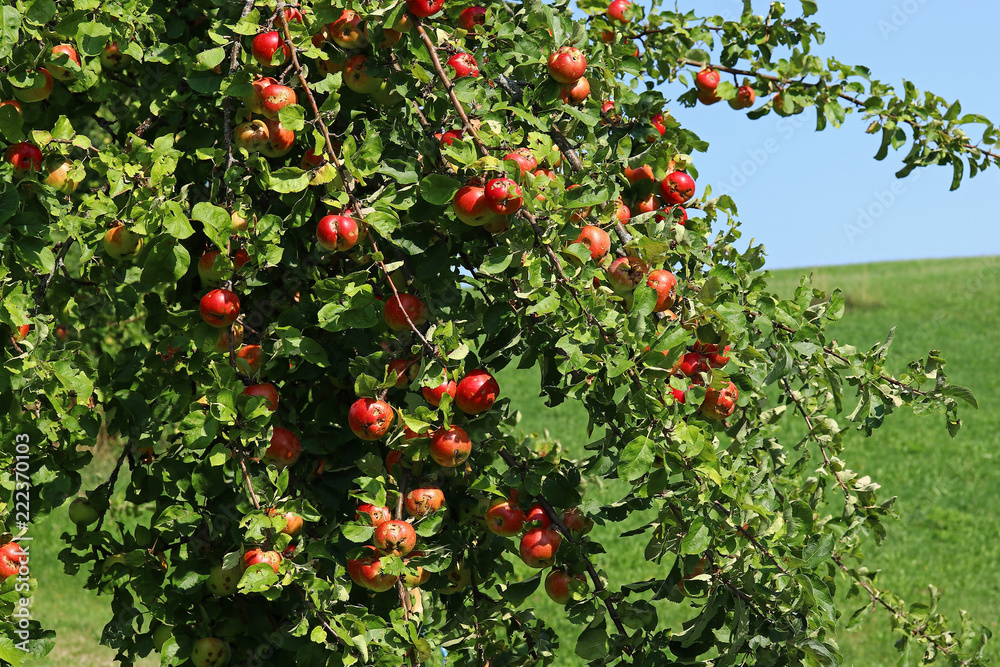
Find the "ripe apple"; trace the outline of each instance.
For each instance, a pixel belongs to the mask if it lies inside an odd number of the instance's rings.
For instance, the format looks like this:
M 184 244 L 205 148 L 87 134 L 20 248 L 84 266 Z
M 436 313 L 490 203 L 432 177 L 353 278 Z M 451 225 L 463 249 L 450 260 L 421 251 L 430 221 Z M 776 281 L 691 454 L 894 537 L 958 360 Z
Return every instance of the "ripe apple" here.
M 752 107 L 756 98 L 756 94 L 753 88 L 748 85 L 743 85 L 738 88 L 736 97 L 729 100 L 729 105 L 736 110 L 746 109 Z
M 485 25 L 486 11 L 485 7 L 479 6 L 473 6 L 465 9 L 461 12 L 458 18 L 458 26 L 470 33 L 474 31 L 476 25 Z
M 11 106 L 15 109 L 17 113 L 23 115 L 23 111 L 19 102 L 15 100 L 5 100 L 0 103 L 0 108 L 7 106 Z
M 642 214 L 657 211 L 662 207 L 662 203 L 658 195 L 654 192 L 643 198 L 635 202 L 635 208 L 639 214 Z
M 634 184 L 639 181 L 646 179 L 655 181 L 654 173 L 650 165 L 641 165 L 634 169 L 627 166 L 623 168 L 623 172 L 628 181 L 632 184 Z
M 556 81 L 563 84 L 570 84 L 575 82 L 584 75 L 587 65 L 586 57 L 580 49 L 570 46 L 563 46 L 549 56 L 547 64 L 549 75 Z
M 448 429 L 440 428 L 434 432 L 431 438 L 430 451 L 431 458 L 442 467 L 455 467 L 466 461 L 471 454 L 472 442 L 466 431 L 460 426 L 453 424 Z
M 369 503 L 362 503 L 358 507 L 355 519 L 359 519 L 362 513 L 367 514 L 370 518 L 373 526 L 377 527 L 383 523 L 392 519 L 391 512 L 388 507 L 382 506 L 376 506 Z
M 459 53 L 450 57 L 447 61 L 447 65 L 451 67 L 454 71 L 454 79 L 470 76 L 474 78 L 480 75 L 478 64 L 473 56 L 467 53 Z
M 496 178 L 489 181 L 485 188 L 485 201 L 488 208 L 495 213 L 503 215 L 511 215 L 521 208 L 523 201 L 522 190 L 516 182 L 508 178 Z
M 615 259 L 608 269 L 608 280 L 615 293 L 624 294 L 631 292 L 646 279 L 648 267 L 641 259 L 629 256 Z
M 492 220 L 483 225 L 482 228 L 483 229 L 491 234 L 499 234 L 510 228 L 510 222 L 509 218 L 502 216 L 497 216 Z
M 251 42 L 251 52 L 253 56 L 262 67 L 269 68 L 281 66 L 292 57 L 291 49 L 278 32 L 273 30 L 257 34 Z
M 258 152 L 267 146 L 269 139 L 269 132 L 267 124 L 261 120 L 257 119 L 255 120 L 247 121 L 236 126 L 233 131 L 233 142 L 237 148 L 241 148 L 251 153 Z
M 544 585 L 546 594 L 556 603 L 562 605 L 566 605 L 571 598 L 570 587 L 570 582 L 575 580 L 583 583 L 585 590 L 589 588 L 585 576 L 581 574 L 572 575 L 565 570 L 553 568 L 546 577 Z M 615 0 L 620 1 L 627 2 L 627 0 Z
M 250 256 L 246 248 L 240 247 L 235 253 L 232 260 L 236 271 L 240 271 L 250 260 Z
M 616 21 L 625 24 L 631 20 L 625 15 L 632 3 L 628 0 L 614 0 L 607 6 L 606 15 L 610 21 Z
M 371 441 L 380 439 L 386 434 L 394 421 L 395 415 L 393 408 L 386 402 L 370 398 L 359 398 L 350 407 L 348 417 L 349 426 L 356 436 L 364 440 Z
M 204 253 L 199 260 L 198 265 L 198 273 L 204 284 L 216 286 L 222 281 L 227 280 L 232 276 L 233 270 L 233 264 L 231 260 L 217 249 L 213 249 Z
M 493 406 L 499 392 L 499 385 L 493 376 L 484 369 L 476 369 L 468 372 L 464 378 L 458 383 L 455 401 L 460 410 L 471 415 L 479 414 L 488 410 Z
M 245 361 L 250 375 L 256 375 L 260 368 L 262 357 L 262 351 L 260 345 L 245 345 L 236 351 L 236 358 Z
M 352 90 L 358 93 L 366 94 L 370 94 L 376 91 L 380 86 L 383 81 L 381 78 L 372 77 L 364 71 L 368 59 L 366 55 L 358 54 L 353 56 L 346 61 L 346 66 L 343 75 L 343 82 Z
M 106 232 L 103 242 L 103 246 L 106 253 L 113 259 L 132 258 L 139 254 L 143 245 L 143 239 L 127 229 L 124 225 L 120 224 Z
M 265 551 L 259 548 L 253 548 L 244 553 L 241 563 L 244 571 L 252 566 L 263 563 L 270 565 L 274 573 L 278 573 L 282 559 L 281 555 L 275 551 Z
M 212 567 L 206 585 L 209 590 L 213 595 L 221 597 L 232 595 L 236 592 L 241 576 L 243 570 L 238 566 L 228 570 L 225 570 L 220 562 Z
M 213 349 L 220 353 L 228 353 L 230 336 L 230 329 L 223 328 L 219 330 L 217 339 Z M 233 332 L 233 347 L 237 347 L 242 343 L 244 334 L 244 329 L 242 325 L 235 322 L 232 328 Z
M 649 119 L 649 123 L 656 132 L 656 134 L 649 133 L 646 138 L 646 142 L 654 142 L 661 138 L 666 133 L 666 126 L 662 113 L 653 114 Z
M 525 522 L 532 525 L 534 527 L 549 528 L 551 524 L 551 520 L 541 503 L 536 502 L 531 505 L 528 511 L 525 515 Z
M 691 348 L 696 352 L 705 355 L 710 366 L 714 368 L 721 368 L 728 364 L 730 357 L 724 354 L 719 352 L 719 346 L 716 344 L 709 344 L 698 341 Z M 730 345 L 725 345 L 723 352 L 728 352 L 730 349 Z
M 68 81 L 73 80 L 76 76 L 75 71 L 56 64 L 56 60 L 63 54 L 78 67 L 82 67 L 81 61 L 75 47 L 64 44 L 53 47 L 52 52 L 52 60 L 46 64 L 50 72 L 53 77 L 62 81 Z
M 268 140 L 266 144 L 260 148 L 260 152 L 267 157 L 275 158 L 284 156 L 294 147 L 295 137 L 295 132 L 281 125 L 280 121 L 271 119 L 264 120 L 268 133 Z
M 719 72 L 711 68 L 703 68 L 696 76 L 695 81 L 695 85 L 699 92 L 715 92 L 720 82 L 720 76 Z
M 14 87 L 13 92 L 14 96 L 19 100 L 23 102 L 37 102 L 47 99 L 50 95 L 53 89 L 53 78 L 49 71 L 43 67 L 33 70 L 32 81 L 29 87 L 22 88 Z
M 201 298 L 199 306 L 199 312 L 204 321 L 214 327 L 228 327 L 234 323 L 240 314 L 240 301 L 236 294 L 229 290 L 220 288 L 212 290 Z
M 281 516 L 285 521 L 285 525 L 280 532 L 294 538 L 300 534 L 304 525 L 304 521 L 301 516 L 293 512 L 288 511 L 284 512 L 280 512 L 275 508 L 268 508 L 266 511 L 267 516 L 272 517 Z
M 693 197 L 695 190 L 695 183 L 691 176 L 685 172 L 679 171 L 673 171 L 660 183 L 660 190 L 661 198 L 667 203 L 677 205 L 683 204 Z
M 444 132 L 438 137 L 441 146 L 450 146 L 455 139 L 462 139 L 463 133 L 463 129 L 449 129 Z
M 263 461 L 267 464 L 273 464 L 280 469 L 294 465 L 300 457 L 302 450 L 301 442 L 291 431 L 282 427 L 274 427 L 269 445 L 264 454 Z
M 337 215 L 327 215 L 320 220 L 317 227 L 317 243 L 326 250 L 335 251 L 345 251 L 354 247 L 358 241 L 360 234 L 357 222 L 349 216 Z
M 361 27 L 362 17 L 357 13 L 346 8 L 335 21 L 327 26 L 329 37 L 339 46 L 345 49 L 357 49 L 365 47 L 368 41 Z
M 407 493 L 404 500 L 404 504 L 408 514 L 412 517 L 421 517 L 438 510 L 444 505 L 445 497 L 443 493 L 439 488 L 431 487 L 424 487 L 411 490 Z
M 574 537 L 578 537 L 586 534 L 590 532 L 594 526 L 593 520 L 586 516 L 577 508 L 571 508 L 564 512 L 561 519 L 564 526 L 571 532 Z
M 69 178 L 69 174 L 73 167 L 73 163 L 64 157 L 59 155 L 51 155 L 45 162 L 42 171 L 45 174 L 44 183 L 56 189 L 65 194 L 72 194 L 77 188 L 79 183 L 73 179 Z
M 266 404 L 269 410 L 273 412 L 277 410 L 279 399 L 277 389 L 271 383 L 262 383 L 248 386 L 241 392 L 242 395 L 262 397 L 266 399 Z
M 267 86 L 263 91 L 261 97 L 261 113 L 271 119 L 277 119 L 281 109 L 290 105 L 297 104 L 297 94 L 292 88 L 278 83 L 274 83 Z
M 439 406 L 442 399 L 445 394 L 449 395 L 454 400 L 457 393 L 457 385 L 455 381 L 451 380 L 447 380 L 436 387 L 422 387 L 421 390 L 423 396 L 428 403 L 436 407 Z
M 616 203 L 616 208 L 615 217 L 623 224 L 629 221 L 631 217 L 631 212 L 628 206 L 627 206 L 620 197 Z
M 411 523 L 400 520 L 390 520 L 380 524 L 374 531 L 373 541 L 377 549 L 382 553 L 387 555 L 404 556 L 412 551 L 416 543 L 416 533 Z
M 697 97 L 698 101 L 707 106 L 719 102 L 721 99 L 715 90 L 698 90 Z
M 122 52 L 116 41 L 106 44 L 99 57 L 103 69 L 113 70 L 117 70 L 128 64 L 132 57 Z
M 602 118 L 607 122 L 616 125 L 621 121 L 621 116 L 616 109 L 616 106 L 614 102 L 609 100 L 602 103 L 601 112 Z
M 437 13 L 443 8 L 444 0 L 406 0 L 407 10 L 414 15 L 421 18 L 427 18 Z
M 356 584 L 377 592 L 384 592 L 394 587 L 398 578 L 396 575 L 391 575 L 381 572 L 382 563 L 374 547 L 366 544 L 366 549 L 370 551 L 359 558 L 348 560 L 347 565 L 348 573 Z
M 592 261 L 599 262 L 607 254 L 610 248 L 611 240 L 609 234 L 598 227 L 590 225 L 585 225 L 574 243 L 584 243 L 590 250 Z
M 191 653 L 191 660 L 194 667 L 220 667 L 228 663 L 231 657 L 231 652 L 227 643 L 222 639 L 215 637 L 205 637 L 194 642 Z
M 395 372 L 397 380 L 393 387 L 400 389 L 406 388 L 416 377 L 419 370 L 419 366 L 416 359 L 408 361 L 404 359 L 394 359 L 388 364 L 389 371 L 388 375 L 390 379 Z
M 246 231 L 248 227 L 248 222 L 245 216 L 242 212 L 235 210 L 231 214 L 231 225 L 234 232 Z
M 726 387 L 720 390 L 709 388 L 700 409 L 701 412 L 706 418 L 714 420 L 721 420 L 733 415 L 739 395 L 738 390 L 733 382 L 730 381 Z
M 264 92 L 269 86 L 279 84 L 278 80 L 270 77 L 260 77 L 253 81 L 251 93 L 242 98 L 243 103 L 252 113 L 263 114 L 263 108 Z
M 537 168 L 539 162 L 530 149 L 522 147 L 506 155 L 504 161 L 511 160 L 516 162 L 520 169 L 520 173 L 522 177 L 528 172 L 530 172 Z
M 16 327 L 11 333 L 11 338 L 13 338 L 14 342 L 20 342 L 24 340 L 27 336 L 30 330 L 30 324 L 27 324 Z
M 685 404 L 686 402 L 686 390 L 671 387 L 671 391 L 674 398 L 678 403 Z
M 515 500 L 498 498 L 491 502 L 485 514 L 487 528 L 496 535 L 508 537 L 516 535 L 522 531 L 525 521 L 525 514 Z
M 277 16 L 277 22 L 280 24 L 284 22 L 289 23 L 294 22 L 303 23 L 304 17 L 302 13 L 298 8 L 286 7 L 282 15 Z
M 411 329 L 410 321 L 414 327 L 419 327 L 427 322 L 428 314 L 425 304 L 417 297 L 404 293 L 399 293 L 388 298 L 383 309 L 383 317 L 389 328 L 395 331 L 403 331 Z
M 587 77 L 581 77 L 573 83 L 563 85 L 560 89 L 559 97 L 564 103 L 577 105 L 581 104 L 588 98 L 591 89 Z
M 554 562 L 556 553 L 562 541 L 562 537 L 557 531 L 547 528 L 532 528 L 521 539 L 519 547 L 519 553 L 523 562 L 530 567 L 539 569 L 552 566 Z
M 465 185 L 458 190 L 453 198 L 452 207 L 456 215 L 460 221 L 470 226 L 481 226 L 493 219 L 496 214 L 489 207 L 484 188 L 472 185 Z
M 708 373 L 710 368 L 706 357 L 698 352 L 689 352 L 684 355 L 677 367 L 677 371 L 688 377 L 694 377 L 702 373 Z
M 654 308 L 654 312 L 662 312 L 668 310 L 673 304 L 675 300 L 674 288 L 677 286 L 677 279 L 670 271 L 664 270 L 655 270 L 649 273 L 647 280 L 647 285 L 655 290 L 657 295 L 657 300 Z
M 33 144 L 26 142 L 20 142 L 13 144 L 7 148 L 4 154 L 4 160 L 13 165 L 14 175 L 17 178 L 21 178 L 32 170 L 41 170 L 43 157 L 39 148 Z
M 0 547 L 0 582 L 2 582 L 7 578 L 18 574 L 21 564 L 28 562 L 28 556 L 17 542 L 8 542 Z
M 666 209 L 666 213 L 664 219 L 669 221 L 673 221 L 682 226 L 684 226 L 688 219 L 685 207 L 676 205 Z

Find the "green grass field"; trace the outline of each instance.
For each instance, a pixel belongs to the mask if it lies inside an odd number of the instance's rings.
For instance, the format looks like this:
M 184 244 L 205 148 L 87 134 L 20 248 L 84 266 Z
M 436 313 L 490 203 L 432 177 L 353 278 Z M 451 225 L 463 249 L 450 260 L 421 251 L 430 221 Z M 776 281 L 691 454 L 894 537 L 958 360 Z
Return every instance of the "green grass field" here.
M 850 466 L 882 484 L 881 497 L 896 496 L 901 519 L 891 524 L 885 548 L 870 552 L 869 567 L 884 569 L 881 583 L 909 602 L 926 600 L 926 584 L 933 583 L 943 592 L 942 610 L 955 621 L 961 608 L 996 634 L 1000 617 L 1000 579 L 995 575 L 1000 558 L 1000 512 L 998 450 L 1000 438 L 1000 412 L 996 398 L 1000 390 L 1000 359 L 992 353 L 996 331 L 1000 331 L 1000 303 L 995 286 L 1000 279 L 1000 257 L 973 259 L 893 263 L 826 268 L 813 271 L 814 281 L 821 288 L 841 287 L 848 299 L 849 313 L 834 330 L 839 340 L 865 348 L 884 340 L 889 328 L 898 327 L 890 358 L 895 370 L 932 349 L 941 349 L 948 361 L 949 380 L 972 388 L 980 402 L 980 411 L 966 410 L 963 430 L 954 441 L 947 436 L 941 416 L 915 417 L 901 411 L 870 439 L 851 435 L 844 455 Z M 35 617 L 59 632 L 58 646 L 45 665 L 111 665 L 114 652 L 97 646 L 102 626 L 109 617 L 108 602 L 80 589 L 82 574 L 77 581 L 66 579 L 56 555 L 62 546 L 58 535 L 71 528 L 63 512 L 34 529 L 36 557 L 34 572 L 40 583 L 34 606 Z M 585 414 L 574 404 L 548 409 L 538 395 L 538 373 L 508 371 L 500 375 L 502 389 L 522 412 L 525 431 L 548 431 L 575 453 L 587 442 Z M 887 616 L 876 610 L 856 632 L 841 632 L 840 641 L 847 665 L 870 667 L 897 664 Z M 630 581 L 655 572 L 642 557 L 643 537 L 630 541 L 617 540 L 619 532 L 642 524 L 642 517 L 634 517 L 628 524 L 611 529 L 598 527 L 592 534 L 612 551 L 597 563 L 609 571 L 614 587 L 618 573 Z M 563 620 L 561 611 L 539 591 L 527 602 L 563 636 L 562 666 L 585 664 L 573 655 L 576 627 Z M 778 271 L 772 284 L 779 293 L 788 294 L 804 271 Z M 683 610 L 661 606 L 661 623 L 676 623 L 683 619 Z M 586 492 L 600 498 L 613 498 L 614 487 L 591 483 Z M 97 482 L 107 469 L 107 461 L 97 462 L 91 472 Z M 861 605 L 856 599 L 840 607 L 848 613 Z M 988 651 L 993 659 L 1000 657 L 999 639 Z

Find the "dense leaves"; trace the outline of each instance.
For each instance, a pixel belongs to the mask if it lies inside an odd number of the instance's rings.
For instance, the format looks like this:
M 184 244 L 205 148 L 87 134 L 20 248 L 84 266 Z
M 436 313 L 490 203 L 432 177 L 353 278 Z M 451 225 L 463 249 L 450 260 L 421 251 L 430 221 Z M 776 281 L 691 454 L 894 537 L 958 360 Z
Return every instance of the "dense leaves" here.
M 859 563 L 866 536 L 882 541 L 894 501 L 841 458 L 844 429 L 872 433 L 899 407 L 941 414 L 952 435 L 960 428 L 959 402 L 977 405 L 968 389 L 949 384 L 937 351 L 893 377 L 884 368 L 892 337 L 867 351 L 830 339 L 826 328 L 844 314 L 844 298 L 802 285 L 789 300 L 768 291 L 762 247 L 741 245 L 736 203 L 698 180 L 696 156 L 708 144 L 670 118 L 666 103 L 761 98 L 749 115 L 795 114 L 815 105 L 818 130 L 861 112 L 885 138 L 877 158 L 909 145 L 900 176 L 921 165 L 952 164 L 957 184 L 993 163 L 993 124 L 905 83 L 902 98 L 863 69 L 811 56 L 809 45 L 823 41 L 809 1 L 794 19 L 780 3 L 733 21 L 628 5 L 625 24 L 589 0 L 576 19 L 565 5 L 487 3 L 478 23 L 461 6 L 382 2 L 348 9 L 326 2 L 93 2 L 45 0 L 4 6 L 0 23 L 5 86 L 22 104 L 0 106 L 0 134 L 8 145 L 30 141 L 46 159 L 4 157 L 0 201 L 0 320 L 8 327 L 1 380 L 3 517 L 9 534 L 23 533 L 15 492 L 29 486 L 33 521 L 83 491 L 100 518 L 66 537 L 65 570 L 89 572 L 88 586 L 108 593 L 115 615 L 101 638 L 126 662 L 159 650 L 164 664 L 207 664 L 204 652 L 218 649 L 233 664 L 390 665 L 449 664 L 540 665 L 572 652 L 593 664 L 838 665 L 836 592 L 853 593 L 889 612 L 903 651 L 916 644 L 928 659 L 976 665 L 989 632 L 967 619 L 956 633 L 930 604 L 907 607 Z M 545 438 L 522 434 L 510 396 L 486 378 L 505 367 L 538 368 L 549 406 L 573 400 L 586 406 L 592 440 L 575 460 Z M 613 524 L 637 512 L 650 520 L 621 538 L 661 567 L 643 581 L 594 567 L 604 547 L 588 535 L 590 523 Z M 524 602 L 552 572 L 530 573 L 520 560 L 571 572 L 566 615 L 582 632 L 560 639 Z M 13 576 L 0 589 L 0 660 L 20 664 L 23 649 L 45 654 L 52 637 L 34 623 L 17 628 Z M 90 445 L 107 432 L 124 442 L 112 479 L 91 490 L 79 488 Z M 484 204 L 483 186 L 496 177 L 519 182 L 524 202 L 507 216 Z M 496 497 L 528 511 L 508 537 L 495 536 L 483 517 Z M 684 92 L 682 84 L 708 66 L 747 78 L 742 94 L 730 83 Z M 445 504 L 428 512 L 403 512 L 403 497 L 415 488 L 441 489 Z M 550 54 L 570 45 L 586 58 L 586 94 L 576 73 L 555 70 Z M 623 481 L 619 501 L 604 506 L 586 495 L 583 480 Z M 691 614 L 681 627 L 667 628 L 660 610 L 687 601 Z M 583 225 L 599 226 L 611 240 L 607 255 L 579 236 Z M 461 76 L 447 61 L 458 52 L 472 54 L 480 74 Z M 319 244 L 316 225 L 330 213 L 350 219 Z M 553 553 L 532 552 L 517 535 L 527 530 Z M 646 280 L 649 269 L 670 271 L 675 285 Z M 212 289 L 233 291 L 237 302 L 201 299 Z M 51 53 L 57 44 L 70 44 L 80 59 Z M 977 144 L 962 127 L 986 126 Z M 296 95 L 277 103 L 281 83 Z M 49 93 L 42 66 L 57 76 Z

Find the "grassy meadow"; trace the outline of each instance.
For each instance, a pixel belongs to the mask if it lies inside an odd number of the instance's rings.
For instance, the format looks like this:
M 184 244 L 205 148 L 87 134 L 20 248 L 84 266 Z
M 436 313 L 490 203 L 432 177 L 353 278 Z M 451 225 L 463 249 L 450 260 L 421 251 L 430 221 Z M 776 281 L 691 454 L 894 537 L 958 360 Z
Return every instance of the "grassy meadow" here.
M 884 569 L 881 584 L 909 602 L 926 601 L 929 582 L 942 590 L 941 609 L 955 622 L 960 608 L 996 633 L 1000 628 L 1000 578 L 996 574 L 1000 555 L 1000 408 L 1000 359 L 993 350 L 1000 327 L 1000 298 L 995 286 L 1000 278 L 1000 257 L 831 267 L 812 271 L 815 285 L 825 289 L 840 287 L 847 296 L 849 312 L 834 330 L 838 339 L 864 349 L 884 340 L 889 328 L 898 327 L 890 357 L 894 371 L 931 349 L 941 349 L 948 362 L 949 381 L 971 387 L 979 399 L 980 411 L 964 410 L 964 426 L 955 440 L 948 437 L 942 416 L 917 417 L 900 410 L 871 440 L 852 433 L 844 456 L 849 465 L 882 485 L 881 498 L 897 495 L 900 520 L 889 524 L 889 537 L 883 549 L 870 551 L 869 567 Z M 64 512 L 33 529 L 35 555 L 33 572 L 41 582 L 34 604 L 35 617 L 59 632 L 56 648 L 44 665 L 111 665 L 114 651 L 97 646 L 102 628 L 110 616 L 108 601 L 80 588 L 85 575 L 67 579 L 56 556 L 63 546 L 58 535 L 72 528 Z M 538 394 L 538 372 L 508 370 L 500 375 L 501 388 L 523 414 L 522 426 L 527 432 L 547 430 L 576 455 L 588 441 L 585 414 L 573 403 L 548 409 Z M 874 667 L 897 664 L 887 614 L 876 610 L 853 632 L 842 632 L 839 637 L 847 665 Z M 642 560 L 643 536 L 619 541 L 619 533 L 642 524 L 644 517 L 635 516 L 624 525 L 596 528 L 593 535 L 611 551 L 596 563 L 608 571 L 613 585 L 655 573 L 654 566 Z M 550 621 L 563 638 L 561 666 L 585 664 L 572 653 L 579 627 L 562 620 L 563 614 L 540 590 L 525 603 L 535 606 L 537 615 Z M 777 271 L 772 284 L 779 293 L 789 294 L 804 271 Z M 679 626 L 685 611 L 667 603 L 659 606 L 661 623 Z M 88 489 L 104 478 L 112 461 L 101 455 L 91 469 Z M 617 499 L 614 485 L 592 482 L 586 493 L 601 499 Z M 849 614 L 863 602 L 854 599 L 839 608 Z M 993 659 L 1000 658 L 999 638 L 988 652 Z

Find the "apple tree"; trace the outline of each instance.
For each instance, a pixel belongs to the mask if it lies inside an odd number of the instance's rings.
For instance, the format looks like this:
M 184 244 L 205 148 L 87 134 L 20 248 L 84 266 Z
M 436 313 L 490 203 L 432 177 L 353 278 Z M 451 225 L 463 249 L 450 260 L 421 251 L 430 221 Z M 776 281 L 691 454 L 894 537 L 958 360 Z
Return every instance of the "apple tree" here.
M 669 104 L 726 104 L 750 117 L 814 113 L 818 131 L 859 113 L 883 139 L 877 159 L 903 149 L 901 178 L 917 167 L 951 164 L 955 185 L 995 163 L 993 124 L 907 82 L 899 92 L 860 67 L 817 57 L 816 2 L 774 3 L 762 17 L 750 5 L 734 20 L 624 1 L 450 3 L 440 0 L 303 1 L 16 0 L 2 7 L 2 140 L 0 318 L 6 327 L 1 378 L 4 544 L 24 533 L 18 502 L 38 520 L 75 496 L 62 562 L 109 598 L 115 616 L 101 638 L 126 664 L 157 651 L 164 665 L 408 665 L 447 664 L 542 665 L 575 653 L 591 664 L 838 665 L 837 619 L 873 608 L 889 614 L 902 649 L 945 664 L 980 665 L 988 631 L 965 618 L 959 631 L 927 605 L 907 606 L 860 563 L 866 537 L 881 541 L 894 504 L 842 456 L 842 436 L 851 427 L 870 435 L 898 408 L 937 414 L 954 436 L 970 391 L 949 383 L 935 350 L 895 377 L 884 368 L 891 339 L 866 351 L 832 339 L 826 329 L 844 314 L 844 298 L 802 285 L 789 300 L 770 292 L 762 247 L 741 243 L 736 203 L 699 177 L 697 156 L 708 144 L 669 116 Z M 518 426 L 517 399 L 498 379 L 536 368 L 548 406 L 573 401 L 587 409 L 591 441 L 557 449 Z M 14 618 L 16 576 L 3 582 L 0 658 L 17 663 L 15 645 L 44 654 L 52 633 Z M 110 478 L 94 488 L 80 488 L 95 440 L 111 434 L 122 446 Z M 523 601 L 543 587 L 579 631 L 561 637 Z M 655 577 L 604 567 L 606 551 L 644 552 Z M 613 527 L 633 515 L 645 524 L 603 545 L 589 533 L 594 523 Z M 611 502 L 584 492 L 583 481 L 601 479 L 620 492 Z M 832 602 L 845 589 L 855 600 L 847 610 Z

